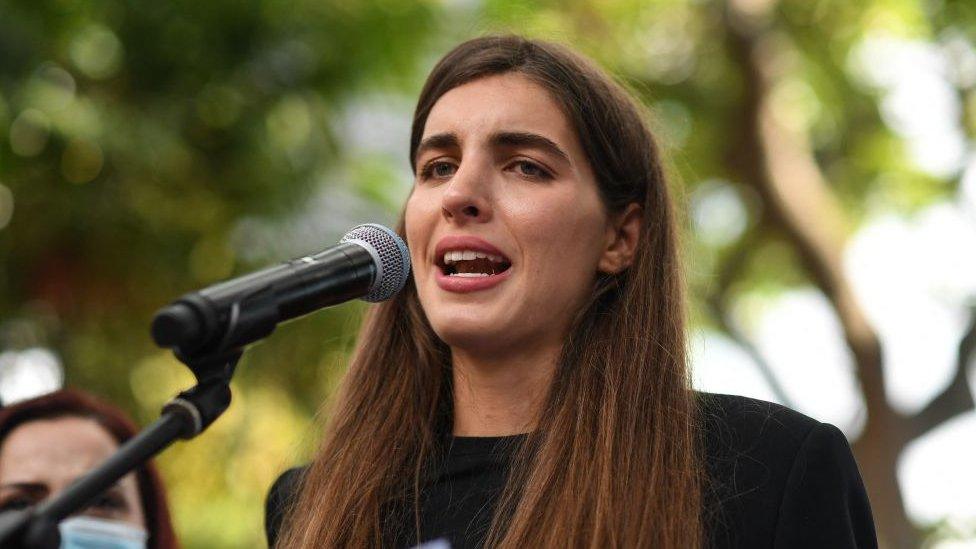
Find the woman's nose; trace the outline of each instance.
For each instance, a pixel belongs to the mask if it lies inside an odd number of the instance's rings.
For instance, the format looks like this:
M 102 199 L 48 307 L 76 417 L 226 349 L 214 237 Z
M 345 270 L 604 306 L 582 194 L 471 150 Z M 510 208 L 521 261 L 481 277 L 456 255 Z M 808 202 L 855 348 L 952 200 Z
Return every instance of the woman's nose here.
M 466 222 L 487 222 L 491 217 L 491 208 L 488 196 L 489 190 L 489 175 L 483 172 L 472 165 L 461 166 L 451 179 L 442 197 L 442 212 L 445 218 L 456 223 L 462 224 Z

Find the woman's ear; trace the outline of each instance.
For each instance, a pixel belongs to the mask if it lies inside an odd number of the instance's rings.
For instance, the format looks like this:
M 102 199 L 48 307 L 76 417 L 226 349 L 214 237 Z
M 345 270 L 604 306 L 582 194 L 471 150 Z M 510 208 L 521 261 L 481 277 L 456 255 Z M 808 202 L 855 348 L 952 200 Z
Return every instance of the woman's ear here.
M 633 260 L 639 241 L 642 223 L 643 213 L 642 209 L 637 203 L 630 203 L 623 212 L 610 221 L 607 231 L 606 246 L 598 264 L 598 270 L 603 273 L 610 274 L 615 274 L 629 267 Z

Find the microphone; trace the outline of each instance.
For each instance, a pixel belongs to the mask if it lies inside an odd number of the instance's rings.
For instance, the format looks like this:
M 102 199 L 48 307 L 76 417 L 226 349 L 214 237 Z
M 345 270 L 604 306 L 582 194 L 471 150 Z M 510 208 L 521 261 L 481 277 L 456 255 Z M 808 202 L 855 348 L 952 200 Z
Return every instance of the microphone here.
M 410 271 L 409 253 L 404 242 L 393 230 L 378 224 L 363 224 L 352 229 L 335 245 L 316 254 L 295 259 L 187 294 L 157 312 L 152 323 L 151 333 L 156 344 L 184 355 L 214 353 L 239 347 L 266 337 L 280 323 L 332 305 L 358 298 L 371 302 L 383 301 L 392 297 L 404 287 Z

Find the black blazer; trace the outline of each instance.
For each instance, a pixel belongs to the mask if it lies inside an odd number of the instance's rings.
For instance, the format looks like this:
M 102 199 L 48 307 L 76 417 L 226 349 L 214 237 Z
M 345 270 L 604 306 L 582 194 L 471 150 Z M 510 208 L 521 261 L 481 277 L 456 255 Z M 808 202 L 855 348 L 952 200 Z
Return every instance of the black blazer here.
M 706 464 L 712 482 L 705 492 L 705 526 L 708 546 L 716 548 L 875 548 L 877 544 L 869 501 L 848 442 L 837 428 L 776 404 L 745 397 L 698 392 L 704 417 Z M 285 509 L 294 496 L 302 469 L 292 469 L 281 476 L 270 490 L 266 505 L 266 529 L 270 547 L 274 545 Z

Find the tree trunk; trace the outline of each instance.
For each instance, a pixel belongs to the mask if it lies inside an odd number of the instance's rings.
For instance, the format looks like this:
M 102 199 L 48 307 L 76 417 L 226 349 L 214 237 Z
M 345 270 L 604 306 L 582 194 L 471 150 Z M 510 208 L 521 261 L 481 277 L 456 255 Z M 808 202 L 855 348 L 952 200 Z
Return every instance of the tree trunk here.
M 744 105 L 739 126 L 743 138 L 731 141 L 728 157 L 730 168 L 756 189 L 763 200 L 768 221 L 786 237 L 813 282 L 831 303 L 842 327 L 847 345 L 854 357 L 855 369 L 867 408 L 865 430 L 855 449 L 872 505 L 880 543 L 889 548 L 918 547 L 919 535 L 906 514 L 896 476 L 896 462 L 906 440 L 903 422 L 887 401 L 883 372 L 883 358 L 879 338 L 864 313 L 843 270 L 843 252 L 846 238 L 844 215 L 825 182 L 805 134 L 782 124 L 771 107 L 770 92 L 780 75 L 775 70 L 778 52 L 771 49 L 768 31 L 752 15 L 738 12 L 733 4 L 724 12 L 729 52 L 744 78 Z
M 855 445 L 855 452 L 863 479 L 867 488 L 878 533 L 880 546 L 890 549 L 913 549 L 919 547 L 920 541 L 918 532 L 908 518 L 903 503 L 903 499 L 897 476 L 897 460 L 903 446 L 899 444 L 892 445 L 891 437 L 882 436 L 878 434 L 894 430 L 879 428 L 880 421 L 875 421 L 872 431 L 865 430 Z

